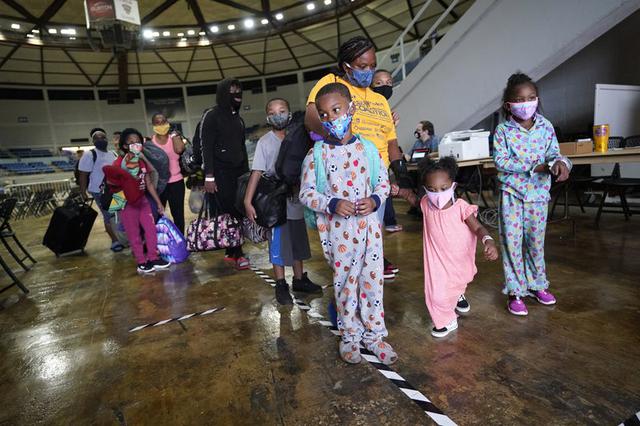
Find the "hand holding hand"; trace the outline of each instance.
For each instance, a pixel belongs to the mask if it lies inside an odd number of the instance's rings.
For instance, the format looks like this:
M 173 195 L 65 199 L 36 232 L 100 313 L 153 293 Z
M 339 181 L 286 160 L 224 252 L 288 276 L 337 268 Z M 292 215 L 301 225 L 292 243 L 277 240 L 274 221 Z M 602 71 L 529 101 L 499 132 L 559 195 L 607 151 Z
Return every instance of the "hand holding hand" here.
M 498 251 L 494 240 L 487 240 L 484 245 L 484 254 L 486 259 L 490 261 L 494 261 L 498 259 Z
M 376 202 L 370 197 L 359 200 L 357 203 L 356 208 L 357 215 L 365 216 L 371 214 L 376 208 Z
M 341 216 L 345 217 L 354 215 L 356 211 L 355 205 L 351 202 L 346 200 L 340 200 L 337 204 L 336 209 L 336 213 Z

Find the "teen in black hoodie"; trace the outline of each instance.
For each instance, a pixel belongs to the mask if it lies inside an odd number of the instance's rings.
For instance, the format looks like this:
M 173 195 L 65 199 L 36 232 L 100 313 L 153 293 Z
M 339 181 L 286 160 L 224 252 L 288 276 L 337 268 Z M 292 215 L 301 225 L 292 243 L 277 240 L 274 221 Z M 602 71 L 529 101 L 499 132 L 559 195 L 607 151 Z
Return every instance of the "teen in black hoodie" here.
M 234 206 L 235 195 L 237 190 L 237 178 L 248 171 L 248 157 L 245 142 L 245 130 L 244 123 L 239 114 L 242 98 L 242 90 L 241 83 L 234 79 L 225 79 L 218 84 L 216 92 L 216 106 L 203 114 L 200 135 L 203 158 L 203 168 L 205 172 L 205 190 L 209 193 L 215 193 L 224 213 L 228 213 L 240 219 L 241 215 Z M 249 262 L 244 256 L 241 246 L 226 250 L 225 260 L 233 262 L 238 269 L 249 269 Z

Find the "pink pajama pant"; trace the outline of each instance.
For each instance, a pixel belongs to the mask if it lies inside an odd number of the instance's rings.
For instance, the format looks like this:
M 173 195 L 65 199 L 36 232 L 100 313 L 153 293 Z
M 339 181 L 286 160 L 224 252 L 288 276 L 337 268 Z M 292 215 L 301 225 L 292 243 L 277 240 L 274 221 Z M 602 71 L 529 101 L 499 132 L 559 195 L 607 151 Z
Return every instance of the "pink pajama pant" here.
M 127 235 L 132 252 L 138 264 L 143 264 L 149 261 L 154 261 L 158 259 L 157 248 L 157 237 L 155 224 L 151 210 L 151 207 L 146 197 L 142 196 L 136 203 L 127 203 L 121 214 L 121 218 Z M 141 232 L 144 232 L 144 236 L 146 248 L 146 257 L 143 248 Z

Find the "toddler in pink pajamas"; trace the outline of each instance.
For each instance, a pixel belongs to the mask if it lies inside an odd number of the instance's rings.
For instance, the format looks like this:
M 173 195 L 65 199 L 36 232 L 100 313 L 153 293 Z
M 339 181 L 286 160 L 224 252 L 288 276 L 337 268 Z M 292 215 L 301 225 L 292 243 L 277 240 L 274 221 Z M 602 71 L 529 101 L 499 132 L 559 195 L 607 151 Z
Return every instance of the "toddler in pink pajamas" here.
M 420 165 L 421 180 L 427 193 L 420 202 L 423 218 L 424 285 L 426 305 L 434 325 L 431 334 L 435 337 L 443 337 L 458 328 L 456 311 L 467 312 L 471 309 L 464 295 L 467 286 L 473 279 L 477 271 L 475 260 L 477 240 L 482 240 L 485 256 L 489 260 L 496 260 L 498 256 L 496 245 L 487 231 L 476 218 L 478 207 L 470 204 L 463 200 L 455 198 L 455 179 L 458 168 L 454 157 L 447 157 L 436 162 L 430 159 L 424 160 Z M 394 186 L 393 193 L 400 191 Z M 411 203 L 417 204 L 414 196 Z

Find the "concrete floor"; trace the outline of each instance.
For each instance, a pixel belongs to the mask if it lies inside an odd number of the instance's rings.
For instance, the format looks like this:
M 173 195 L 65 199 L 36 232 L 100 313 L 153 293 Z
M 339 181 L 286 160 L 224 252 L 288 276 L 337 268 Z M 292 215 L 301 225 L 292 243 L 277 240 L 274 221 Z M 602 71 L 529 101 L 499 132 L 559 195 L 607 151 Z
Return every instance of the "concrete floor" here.
M 40 244 L 48 217 L 17 222 L 16 231 L 40 262 L 29 272 L 19 274 L 32 292 L 25 298 L 14 288 L 0 295 L 0 425 L 64 424 L 191 425 L 227 424 L 268 425 L 406 425 L 433 424 L 423 412 L 369 364 L 347 366 L 337 358 L 337 339 L 298 308 L 280 308 L 275 302 L 271 288 L 251 271 L 235 272 L 223 265 L 221 253 L 193 254 L 189 262 L 153 276 L 138 276 L 129 253 L 110 253 L 101 223 L 97 221 L 85 255 L 58 259 Z M 600 230 L 593 229 L 592 214 L 578 216 L 576 239 L 567 238 L 567 224 L 550 225 L 547 242 L 547 267 L 559 304 L 551 308 L 529 302 L 529 317 L 519 319 L 507 313 L 501 289 L 501 263 L 489 263 L 478 257 L 479 274 L 467 293 L 473 311 L 460 320 L 460 328 L 450 337 L 436 341 L 429 334 L 429 316 L 423 303 L 420 222 L 400 214 L 406 232 L 386 236 L 386 255 L 402 269 L 398 278 L 385 287 L 386 318 L 391 341 L 401 358 L 393 368 L 460 425 L 618 424 L 640 409 L 640 217 L 626 222 L 618 215 L 604 216 Z M 220 306 L 226 309 L 217 313 L 129 333 L 131 327 Z M 329 284 L 330 274 L 318 249 L 317 235 L 312 235 L 314 260 L 307 264 L 312 279 L 321 284 Z M 246 245 L 248 253 L 256 266 L 269 270 L 265 246 Z M 321 297 L 303 299 L 325 316 L 331 288 Z M 403 213 L 407 208 L 399 202 L 396 209 Z

